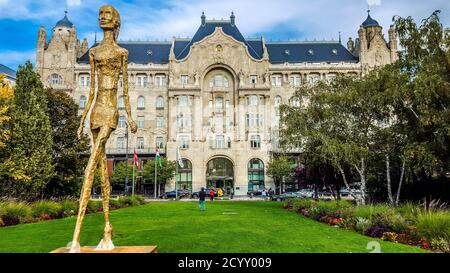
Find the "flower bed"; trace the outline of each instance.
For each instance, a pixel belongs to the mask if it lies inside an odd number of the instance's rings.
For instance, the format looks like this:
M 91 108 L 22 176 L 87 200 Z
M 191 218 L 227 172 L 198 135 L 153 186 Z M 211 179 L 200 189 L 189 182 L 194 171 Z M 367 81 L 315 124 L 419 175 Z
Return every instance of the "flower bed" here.
M 58 201 L 38 201 L 33 203 L 29 203 L 14 201 L 4 201 L 0 202 L 0 227 L 9 226 L 25 223 L 30 223 L 67 217 L 77 215 L 79 205 L 77 200 L 71 199 L 65 199 Z M 110 200 L 110 210 L 113 210 L 125 207 L 136 206 L 144 204 L 144 198 L 140 196 L 127 196 L 123 197 L 119 197 L 117 200 L 113 199 Z M 90 200 L 86 210 L 86 214 L 90 213 L 103 212 L 103 205 L 101 201 Z
M 392 207 L 384 204 L 360 206 L 354 206 L 350 201 L 316 201 L 312 199 L 290 199 L 283 204 L 284 208 L 298 213 L 306 217 L 337 227 L 353 230 L 364 235 L 388 241 L 417 246 L 426 249 L 430 249 L 436 252 L 450 252 L 450 213 L 447 209 L 441 208 L 431 208 L 425 209 L 420 206 L 408 204 L 398 207 Z

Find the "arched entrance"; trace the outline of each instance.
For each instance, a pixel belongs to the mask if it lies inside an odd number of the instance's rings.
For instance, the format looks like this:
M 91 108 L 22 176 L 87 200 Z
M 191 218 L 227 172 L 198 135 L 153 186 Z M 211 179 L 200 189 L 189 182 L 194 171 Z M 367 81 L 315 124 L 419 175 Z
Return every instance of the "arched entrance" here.
M 222 188 L 224 195 L 229 195 L 234 193 L 234 170 L 233 163 L 229 159 L 222 157 L 212 158 L 207 164 L 206 173 L 206 188 L 214 187 L 215 189 Z
M 265 188 L 264 179 L 264 165 L 263 161 L 257 158 L 254 158 L 249 161 L 248 166 L 248 192 L 259 191 L 263 190 Z

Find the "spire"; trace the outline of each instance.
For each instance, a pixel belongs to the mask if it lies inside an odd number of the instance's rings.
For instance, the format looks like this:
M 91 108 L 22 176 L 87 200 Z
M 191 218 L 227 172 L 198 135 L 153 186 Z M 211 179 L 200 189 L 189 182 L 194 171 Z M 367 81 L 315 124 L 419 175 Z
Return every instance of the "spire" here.
M 339 31 L 339 42 L 341 45 L 341 31 Z
M 232 26 L 235 26 L 235 16 L 233 11 L 231 12 L 230 21 Z
M 368 15 L 366 20 L 362 23 L 362 25 L 364 28 L 376 26 L 379 26 L 379 23 L 370 16 L 370 9 L 367 10 Z
M 64 11 L 65 14 L 63 18 L 64 19 L 62 19 L 56 23 L 55 27 L 61 27 L 72 28 L 74 26 L 72 22 L 68 19 L 67 12 L 68 14 L 67 9 Z
M 205 26 L 206 22 L 206 17 L 204 13 L 205 12 L 202 12 L 201 21 L 201 25 L 204 26 Z

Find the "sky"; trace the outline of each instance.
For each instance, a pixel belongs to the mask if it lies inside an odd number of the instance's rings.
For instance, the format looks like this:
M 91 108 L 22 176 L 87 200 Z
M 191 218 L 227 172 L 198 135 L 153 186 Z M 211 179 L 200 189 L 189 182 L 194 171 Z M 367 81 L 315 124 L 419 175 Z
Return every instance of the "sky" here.
M 63 18 L 66 7 L 70 21 L 75 24 L 79 39 L 88 38 L 89 46 L 93 44 L 96 31 L 98 40 L 102 39 L 102 32 L 98 25 L 97 19 L 99 7 L 105 4 L 112 4 L 121 14 L 122 25 L 119 40 L 170 40 L 174 37 L 192 37 L 200 25 L 200 16 L 204 11 L 207 19 L 229 19 L 232 10 L 236 17 L 236 25 L 245 37 L 263 37 L 267 40 L 338 40 L 340 31 L 343 45 L 350 37 L 355 38 L 359 27 L 367 16 L 367 9 L 370 8 L 372 17 L 378 21 L 383 28 L 386 38 L 388 28 L 395 14 L 403 17 L 412 16 L 418 23 L 436 10 L 441 10 L 440 18 L 444 26 L 450 27 L 450 0 L 298 0 L 122 0 L 7 0 L 0 0 L 0 63 L 15 69 L 28 60 L 35 62 L 35 51 L 39 26 L 45 26 L 48 40 L 57 21 Z

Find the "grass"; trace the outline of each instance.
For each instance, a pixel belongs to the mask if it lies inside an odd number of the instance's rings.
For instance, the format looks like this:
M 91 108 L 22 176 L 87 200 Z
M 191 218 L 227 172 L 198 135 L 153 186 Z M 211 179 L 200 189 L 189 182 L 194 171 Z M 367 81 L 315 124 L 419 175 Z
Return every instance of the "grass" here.
M 371 252 L 366 247 L 370 241 L 379 241 L 382 252 L 427 252 L 419 248 L 373 239 L 351 231 L 336 228 L 298 215 L 283 209 L 280 203 L 276 202 L 207 202 L 205 212 L 198 212 L 197 202 L 158 202 L 136 207 L 125 208 L 111 212 L 111 219 L 114 231 L 113 239 L 115 246 L 140 245 L 158 245 L 159 252 L 186 252 L 190 253 L 217 252 L 221 253 L 260 252 Z M 0 228 L 0 252 L 47 252 L 66 245 L 70 241 L 76 218 L 70 217 L 62 219 Z M 97 245 L 102 236 L 104 222 L 102 213 L 86 215 L 80 245 Z

